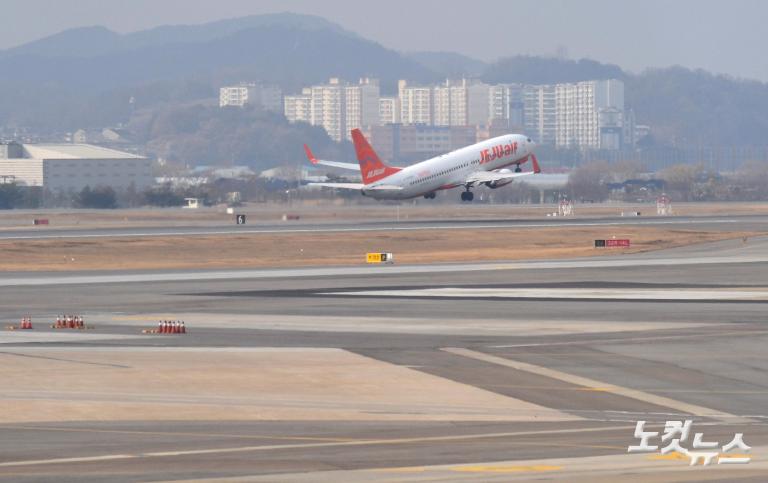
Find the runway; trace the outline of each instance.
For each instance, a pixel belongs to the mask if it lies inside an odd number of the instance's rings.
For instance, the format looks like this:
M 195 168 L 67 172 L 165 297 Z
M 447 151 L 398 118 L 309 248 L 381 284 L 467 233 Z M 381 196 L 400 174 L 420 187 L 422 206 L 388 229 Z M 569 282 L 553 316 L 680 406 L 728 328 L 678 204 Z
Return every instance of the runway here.
M 480 230 L 510 228 L 529 229 L 547 227 L 655 226 L 665 226 L 676 225 L 717 230 L 765 230 L 768 225 L 768 216 L 758 215 L 741 215 L 736 216 L 640 217 L 558 218 L 529 219 L 523 218 L 474 219 L 441 219 L 412 221 L 400 220 L 366 222 L 368 221 L 291 222 L 287 223 L 257 222 L 247 225 L 236 226 L 231 223 L 211 223 L 207 225 L 184 226 L 106 227 L 95 229 L 90 227 L 76 228 L 36 227 L 0 230 L 0 240 L 76 239 L 130 237 L 200 236 L 290 233 L 342 233 L 395 231 L 400 232 L 431 230 Z
M 4 412 L 0 419 L 0 478 L 9 481 L 102 481 L 105 476 L 122 481 L 177 481 L 231 478 L 235 481 L 503 481 L 545 478 L 566 481 L 669 481 L 734 480 L 763 481 L 768 459 L 768 364 L 764 356 L 768 335 L 765 294 L 768 289 L 768 239 L 753 239 L 746 245 L 732 241 L 627 256 L 553 261 L 271 270 L 46 274 L 13 274 L 1 279 L 0 312 L 9 320 L 30 314 L 36 330 L 4 332 L 0 335 L 0 379 Z M 690 419 L 707 440 L 725 444 L 739 431 L 752 448 L 750 464 L 691 468 L 685 455 L 628 454 L 637 420 L 648 420 L 647 428 L 660 432 L 668 419 Z M 94 331 L 60 332 L 44 326 L 59 313 L 83 314 Z M 143 335 L 140 331 L 165 318 L 185 320 L 190 333 L 183 336 Z

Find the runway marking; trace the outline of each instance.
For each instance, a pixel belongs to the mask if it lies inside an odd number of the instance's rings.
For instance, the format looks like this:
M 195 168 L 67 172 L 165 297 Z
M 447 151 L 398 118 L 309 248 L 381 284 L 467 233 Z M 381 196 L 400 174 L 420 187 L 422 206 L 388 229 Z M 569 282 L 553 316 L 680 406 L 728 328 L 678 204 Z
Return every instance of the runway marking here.
M 511 229 L 610 226 L 644 225 L 648 226 L 659 225 L 714 224 L 731 224 L 743 222 L 762 223 L 764 220 L 746 220 L 734 218 L 714 219 L 656 220 L 634 220 L 582 222 L 548 222 L 544 220 L 538 223 L 515 223 L 515 219 L 505 223 L 474 224 L 463 221 L 458 221 L 461 225 L 449 224 L 422 226 L 325 227 L 277 229 L 273 228 L 260 228 L 238 230 L 228 229 L 215 230 L 185 229 L 181 228 L 177 231 L 135 231 L 115 233 L 38 233 L 30 235 L 16 235 L 4 236 L 0 234 L 0 240 L 25 240 L 95 238 L 137 237 L 152 237 L 224 235 L 300 233 L 347 232 L 411 231 L 438 230 L 452 230 Z
M 631 300 L 694 300 L 706 302 L 739 300 L 746 301 L 768 301 L 768 290 L 716 290 L 694 289 L 654 289 L 636 288 L 630 289 L 598 288 L 546 288 L 542 289 L 532 288 L 465 288 L 441 287 L 439 288 L 423 288 L 386 290 L 388 289 L 338 292 L 326 292 L 321 295 L 336 295 L 368 297 L 416 297 L 461 298 L 545 299 L 600 300 L 606 299 Z
M 0 351 L 0 356 L 8 356 L 26 358 L 30 358 L 48 360 L 77 364 L 90 365 L 125 369 L 129 369 L 133 367 L 119 364 L 96 362 L 78 360 L 36 355 L 5 351 Z
M 471 466 L 462 466 L 450 468 L 451 471 L 462 472 L 485 473 L 495 473 L 540 472 L 555 471 L 562 470 L 563 466 L 545 465 L 531 465 L 527 466 L 523 465 L 503 466 L 477 465 L 473 465 Z
M 675 339 L 687 339 L 697 337 L 720 337 L 752 335 L 768 335 L 768 329 L 766 330 L 744 331 L 700 333 L 681 334 L 677 335 L 657 336 L 629 337 L 583 340 L 575 341 L 553 342 L 530 343 L 520 344 L 495 345 L 487 346 L 490 348 L 514 348 L 560 346 L 567 345 L 608 344 L 626 342 L 651 341 Z M 550 355 L 558 355 L 556 354 L 547 354 Z
M 94 462 L 123 459 L 133 459 L 163 457 L 171 457 L 236 453 L 260 451 L 301 449 L 354 446 L 383 445 L 399 444 L 460 441 L 464 440 L 506 438 L 510 437 L 609 431 L 614 430 L 629 430 L 635 427 L 633 424 L 617 426 L 578 428 L 555 430 L 531 431 L 461 435 L 402 438 L 371 440 L 358 440 L 334 442 L 325 442 L 298 444 L 261 445 L 237 447 L 155 452 L 128 454 L 103 455 L 72 458 L 61 458 L 34 460 L 8 461 L 0 463 L 0 467 L 11 467 L 58 464 Z M 557 443 L 540 443 L 544 445 L 557 446 Z M 526 445 L 530 443 L 521 442 Z
M 188 432 L 156 431 L 125 430 L 109 429 L 83 428 L 74 428 L 43 426 L 15 426 L 0 426 L 0 429 L 18 431 L 16 430 L 38 431 L 69 432 L 121 434 L 157 436 L 183 436 L 206 437 L 241 439 L 267 439 L 291 441 L 317 441 L 340 442 L 359 441 L 358 439 L 348 438 L 323 437 L 301 436 L 284 436 L 257 434 L 252 434 L 248 435 L 242 434 L 212 433 Z
M 697 416 L 715 418 L 729 422 L 745 420 L 743 417 L 716 410 L 633 389 L 615 385 L 545 367 L 505 358 L 464 348 L 442 348 L 445 352 L 510 368 L 589 388 L 605 388 L 606 392 L 660 406 L 666 407 Z

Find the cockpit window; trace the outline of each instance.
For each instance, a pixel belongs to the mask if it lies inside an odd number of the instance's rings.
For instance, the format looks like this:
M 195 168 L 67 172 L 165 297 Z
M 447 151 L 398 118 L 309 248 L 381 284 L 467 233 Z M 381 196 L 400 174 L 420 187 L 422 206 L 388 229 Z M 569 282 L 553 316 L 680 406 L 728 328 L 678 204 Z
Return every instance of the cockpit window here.
M 527 138 L 527 142 L 530 143 L 532 142 L 531 138 Z

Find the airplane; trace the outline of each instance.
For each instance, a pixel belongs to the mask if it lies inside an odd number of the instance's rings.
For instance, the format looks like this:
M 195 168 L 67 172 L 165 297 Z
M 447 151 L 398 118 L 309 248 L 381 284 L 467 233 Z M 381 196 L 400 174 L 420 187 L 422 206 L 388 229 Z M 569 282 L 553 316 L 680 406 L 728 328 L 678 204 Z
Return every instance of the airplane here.
M 351 134 L 359 164 L 316 159 L 308 145 L 304 144 L 306 154 L 311 164 L 360 171 L 363 183 L 314 182 L 307 185 L 344 189 L 359 190 L 361 194 L 378 200 L 403 200 L 422 196 L 427 199 L 435 199 L 437 191 L 462 187 L 461 200 L 468 202 L 473 201 L 472 187 L 484 185 L 493 189 L 509 184 L 516 178 L 539 173 L 539 164 L 533 152 L 535 144 L 526 136 L 519 134 L 508 134 L 490 139 L 405 167 L 392 167 L 383 163 L 359 129 L 352 129 Z M 520 166 L 530 159 L 534 170 L 523 173 Z M 514 171 L 507 168 L 514 165 Z

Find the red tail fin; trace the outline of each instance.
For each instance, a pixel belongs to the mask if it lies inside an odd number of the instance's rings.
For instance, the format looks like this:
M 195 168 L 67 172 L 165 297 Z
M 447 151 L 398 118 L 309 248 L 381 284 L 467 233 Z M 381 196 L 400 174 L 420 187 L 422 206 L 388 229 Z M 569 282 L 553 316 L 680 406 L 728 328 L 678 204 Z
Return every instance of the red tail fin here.
M 375 182 L 400 171 L 400 168 L 396 168 L 385 165 L 380 159 L 359 129 L 353 129 L 351 133 L 357 156 L 364 184 L 369 184 Z
M 317 164 L 318 160 L 315 157 L 307 144 L 304 144 L 304 149 L 307 157 L 312 164 Z

